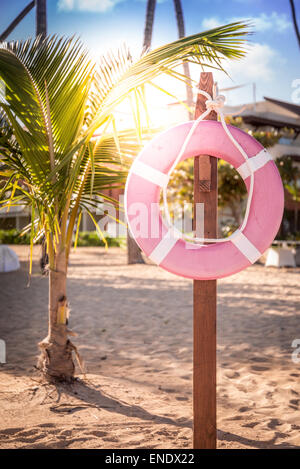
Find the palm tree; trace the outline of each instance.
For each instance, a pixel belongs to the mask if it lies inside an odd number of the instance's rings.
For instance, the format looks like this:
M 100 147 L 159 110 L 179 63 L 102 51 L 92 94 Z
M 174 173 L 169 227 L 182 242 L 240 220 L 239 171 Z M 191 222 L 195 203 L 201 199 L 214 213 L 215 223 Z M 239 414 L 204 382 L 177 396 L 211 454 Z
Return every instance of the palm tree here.
M 106 188 L 123 185 L 126 177 L 126 167 L 120 168 L 124 158 L 136 154 L 135 131 L 124 131 L 117 133 L 114 117 L 115 108 L 132 94 L 138 99 L 144 85 L 166 71 L 171 75 L 178 76 L 174 69 L 184 58 L 205 65 L 208 57 L 212 61 L 207 65 L 220 67 L 220 58 L 238 59 L 244 55 L 243 45 L 248 26 L 242 22 L 229 25 L 182 39 L 149 52 L 134 63 L 126 48 L 100 58 L 99 65 L 94 65 L 79 40 L 51 37 L 31 41 L 11 43 L 0 46 L 0 78 L 6 86 L 5 100 L 0 101 L 0 110 L 6 126 L 13 132 L 19 151 L 14 153 L 3 145 L 0 149 L 1 176 L 6 180 L 0 196 L 0 207 L 4 208 L 10 205 L 29 205 L 31 212 L 31 222 L 27 229 L 30 233 L 31 243 L 31 260 L 33 243 L 45 236 L 49 258 L 49 328 L 47 337 L 40 343 L 41 353 L 38 366 L 47 378 L 70 381 L 74 374 L 73 351 L 77 352 L 69 338 L 70 332 L 67 326 L 68 307 L 67 292 L 67 272 L 74 231 L 78 232 L 82 210 L 86 210 L 99 230 L 92 211 L 97 204 L 98 196 L 105 197 Z M 96 130 L 100 137 L 93 137 Z
M 29 12 L 34 8 L 35 4 L 35 0 L 34 0 L 30 2 L 26 6 L 12 22 L 0 36 L 0 42 L 5 41 L 8 36 Z
M 183 11 L 181 3 L 181 0 L 172 0 L 174 1 L 174 5 L 176 16 L 178 30 L 178 34 L 179 38 L 185 37 L 185 27 L 184 22 Z M 184 74 L 187 79 L 186 88 L 187 100 L 187 104 L 189 108 L 192 108 L 193 102 L 193 91 L 192 91 L 190 75 L 189 65 L 187 62 L 183 62 L 183 66 Z M 193 114 L 191 110 L 188 111 L 190 121 L 192 118 L 193 120 Z
M 127 261 L 128 265 L 139 264 L 144 264 L 145 262 L 142 255 L 141 250 L 130 233 L 128 229 L 127 230 Z
M 296 13 L 295 7 L 294 0 L 290 0 L 290 4 L 291 8 L 293 22 L 294 28 L 298 42 L 299 48 L 300 46 L 300 34 L 297 22 Z
M 144 32 L 144 38 L 143 45 L 145 49 L 150 49 L 151 45 L 153 28 L 155 10 L 156 4 L 156 0 L 148 0 L 147 3 L 146 14 L 146 18 Z M 181 0 L 173 0 L 176 17 L 178 33 L 178 37 L 181 38 L 185 37 L 185 29 L 183 11 L 182 7 Z M 183 64 L 184 74 L 187 80 L 186 86 L 187 100 L 187 105 L 191 108 L 193 104 L 193 94 L 192 89 L 190 85 L 190 74 L 188 62 L 184 61 Z M 193 117 L 192 111 L 189 111 L 189 118 L 192 119 Z
M 37 36 L 41 35 L 43 38 L 46 37 L 47 33 L 47 13 L 46 0 L 36 0 L 36 36 Z
M 156 0 L 147 0 L 146 14 L 146 18 L 144 32 L 144 37 L 143 46 L 145 50 L 146 50 L 150 49 L 152 40 L 153 24 L 156 5 Z
M 35 6 L 36 8 L 36 36 L 40 35 L 44 38 L 47 34 L 47 0 L 34 0 L 29 2 L 26 6 L 12 22 L 0 36 L 0 42 L 5 41 L 8 36 L 22 20 Z
M 156 0 L 147 0 L 146 14 L 146 18 L 144 32 L 144 36 L 143 47 L 144 51 L 149 50 L 151 46 L 152 36 L 154 17 L 156 5 Z M 136 264 L 143 264 L 144 260 L 140 248 L 132 237 L 128 229 L 127 230 L 127 261 L 129 265 Z

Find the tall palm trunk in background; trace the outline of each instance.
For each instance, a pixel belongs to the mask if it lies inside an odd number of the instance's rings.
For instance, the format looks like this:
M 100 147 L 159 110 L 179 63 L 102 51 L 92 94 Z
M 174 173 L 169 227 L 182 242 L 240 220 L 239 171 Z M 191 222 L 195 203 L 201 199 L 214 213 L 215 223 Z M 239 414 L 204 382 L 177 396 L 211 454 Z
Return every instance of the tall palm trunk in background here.
M 154 17 L 156 4 L 156 0 L 147 0 L 146 17 L 144 32 L 143 48 L 146 50 L 150 49 L 151 45 Z M 141 251 L 135 241 L 130 235 L 128 228 L 127 231 L 127 260 L 128 264 L 133 264 L 144 263 Z
M 45 38 L 47 34 L 47 0 L 35 0 L 36 12 L 36 18 L 35 16 L 36 24 L 36 36 L 41 35 L 42 38 Z M 47 253 L 46 240 L 44 240 L 42 247 L 42 251 L 40 261 L 41 271 L 43 275 L 46 275 L 47 273 L 48 256 Z
M 46 0 L 36 0 L 36 36 L 42 35 L 40 36 L 45 37 L 46 37 L 47 33 L 47 11 Z
M 5 41 L 8 36 L 29 12 L 33 9 L 35 5 L 35 1 L 34 0 L 29 3 L 11 23 L 6 29 L 0 36 L 0 42 Z
M 292 13 L 292 16 L 294 28 L 298 42 L 300 48 L 300 34 L 297 22 L 296 13 L 295 7 L 294 0 L 290 0 L 291 9 Z
M 156 0 L 147 0 L 146 17 L 144 32 L 143 48 L 147 50 L 151 47 L 154 19 L 156 4 Z M 141 252 L 134 239 L 130 237 L 129 232 L 127 232 L 127 242 L 128 264 L 144 263 Z M 185 30 L 183 12 L 181 2 L 180 0 L 174 0 L 174 5 L 176 17 L 179 38 L 185 37 Z M 186 85 L 187 101 L 187 105 L 191 108 L 193 104 L 193 94 L 191 86 L 188 84 Z M 184 74 L 190 82 L 190 75 L 189 66 L 187 62 L 183 63 Z M 189 110 L 189 119 L 193 119 L 193 114 Z
M 147 0 L 146 18 L 145 25 L 144 34 L 144 38 L 143 47 L 148 50 L 151 46 L 154 17 L 156 4 L 156 0 Z
M 127 260 L 128 264 L 141 264 L 145 263 L 141 253 L 141 251 L 139 247 L 135 241 L 130 235 L 129 230 L 127 232 Z
M 181 2 L 181 0 L 172 0 L 174 1 L 174 5 L 176 17 L 179 38 L 185 37 L 185 29 L 183 13 Z M 187 105 L 191 108 L 193 104 L 193 94 L 191 86 L 188 84 L 186 85 L 187 101 Z M 190 73 L 189 66 L 187 62 L 183 63 L 184 74 L 188 79 L 190 82 Z M 189 120 L 193 119 L 193 114 L 190 110 L 189 113 Z

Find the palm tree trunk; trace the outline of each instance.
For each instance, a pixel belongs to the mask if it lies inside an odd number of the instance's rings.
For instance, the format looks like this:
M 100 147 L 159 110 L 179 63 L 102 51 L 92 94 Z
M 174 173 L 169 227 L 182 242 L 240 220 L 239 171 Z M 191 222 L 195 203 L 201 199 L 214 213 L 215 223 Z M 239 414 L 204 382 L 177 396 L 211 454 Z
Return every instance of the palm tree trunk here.
M 48 270 L 47 271 L 47 267 L 49 262 L 49 257 L 47 251 L 47 245 L 45 237 L 43 237 L 41 247 L 41 251 L 40 263 L 40 267 L 42 275 L 46 275 Z
M 66 290 L 67 268 L 66 253 L 65 249 L 59 250 L 55 256 L 55 268 L 50 268 L 49 279 L 49 324 L 48 335 L 39 345 L 41 352 L 38 362 L 38 367 L 43 373 L 48 380 L 52 380 L 65 381 L 69 382 L 73 379 L 75 368 L 72 356 L 72 352 L 76 349 L 68 337 L 67 318 L 67 301 Z
M 292 13 L 292 16 L 294 28 L 298 42 L 300 48 L 300 34 L 297 22 L 296 13 L 294 2 L 294 0 L 290 0 L 291 9 Z
M 174 1 L 174 5 L 176 16 L 177 25 L 179 38 L 185 37 L 185 27 L 184 22 L 183 11 L 181 3 L 181 0 L 172 0 Z M 191 86 L 187 82 L 186 87 L 187 100 L 187 104 L 191 109 L 193 105 L 193 92 Z M 191 82 L 190 72 L 189 68 L 189 64 L 185 61 L 183 64 L 184 75 L 188 78 L 188 82 Z M 189 119 L 192 120 L 193 118 L 193 114 L 190 110 L 189 113 Z
M 143 45 L 144 49 L 149 49 L 151 46 L 152 36 L 154 17 L 156 4 L 156 0 L 147 0 L 146 20 L 145 24 L 144 35 L 144 40 Z
M 46 37 L 47 33 L 47 9 L 46 0 L 36 0 L 36 36 L 41 36 L 42 38 Z
M 148 0 L 147 2 L 146 17 L 144 35 L 143 47 L 145 50 L 150 49 L 151 45 L 154 17 L 156 4 L 156 0 Z M 127 264 L 143 264 L 144 262 L 140 249 L 130 234 L 127 228 Z
M 127 230 L 127 263 L 130 264 L 143 264 L 145 263 L 141 253 L 141 251 L 139 247 L 136 243 L 134 239 L 132 237 L 129 232 L 129 230 Z
M 33 0 L 28 4 L 12 22 L 8 27 L 0 36 L 0 42 L 5 41 L 6 39 L 9 35 L 21 21 L 32 9 L 35 5 L 35 1 Z

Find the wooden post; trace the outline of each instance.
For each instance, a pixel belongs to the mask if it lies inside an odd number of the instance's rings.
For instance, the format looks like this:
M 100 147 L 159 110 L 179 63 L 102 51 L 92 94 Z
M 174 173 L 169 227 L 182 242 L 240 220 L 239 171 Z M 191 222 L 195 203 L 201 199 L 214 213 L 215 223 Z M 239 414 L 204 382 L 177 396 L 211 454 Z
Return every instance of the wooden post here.
M 193 405 L 194 411 L 193 444 L 194 449 L 215 449 L 217 437 L 216 420 L 216 319 L 217 297 L 217 280 L 200 281 L 194 280 L 194 321 L 193 328 L 194 332 L 193 369 Z M 194 159 L 194 204 L 204 203 L 204 237 L 217 237 L 217 158 L 206 155 L 200 155 Z M 213 89 L 213 74 L 209 73 L 201 73 L 199 88 L 212 95 Z M 206 98 L 199 93 L 196 104 L 195 119 L 206 110 Z M 211 120 L 217 120 L 217 114 L 213 111 L 205 118 Z M 194 222 L 196 212 L 194 206 Z

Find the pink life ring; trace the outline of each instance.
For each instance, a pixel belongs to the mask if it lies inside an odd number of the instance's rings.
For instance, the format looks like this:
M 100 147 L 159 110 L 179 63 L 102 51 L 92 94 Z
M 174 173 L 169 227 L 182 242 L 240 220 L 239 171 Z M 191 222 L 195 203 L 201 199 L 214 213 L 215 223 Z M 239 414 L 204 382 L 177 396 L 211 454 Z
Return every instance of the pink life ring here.
M 275 237 L 281 222 L 284 204 L 283 188 L 280 176 L 272 157 L 253 137 L 236 127 L 228 126 L 232 135 L 248 155 L 251 167 L 254 172 L 254 183 L 251 207 L 246 225 L 242 231 L 238 230 L 231 240 L 213 244 L 199 245 L 178 238 L 176 231 L 168 228 L 163 221 L 159 209 L 160 189 L 167 184 L 169 178 L 167 174 L 180 150 L 193 123 L 190 121 L 171 128 L 155 137 L 141 152 L 132 164 L 127 180 L 125 192 L 125 208 L 130 231 L 140 247 L 150 259 L 168 271 L 187 278 L 202 280 L 217 279 L 239 272 L 255 262 L 269 246 Z M 212 121 L 201 121 L 195 130 L 180 161 L 197 155 L 206 154 L 223 159 L 235 167 L 244 180 L 249 191 L 250 175 L 248 166 L 240 153 L 227 136 L 220 122 Z

